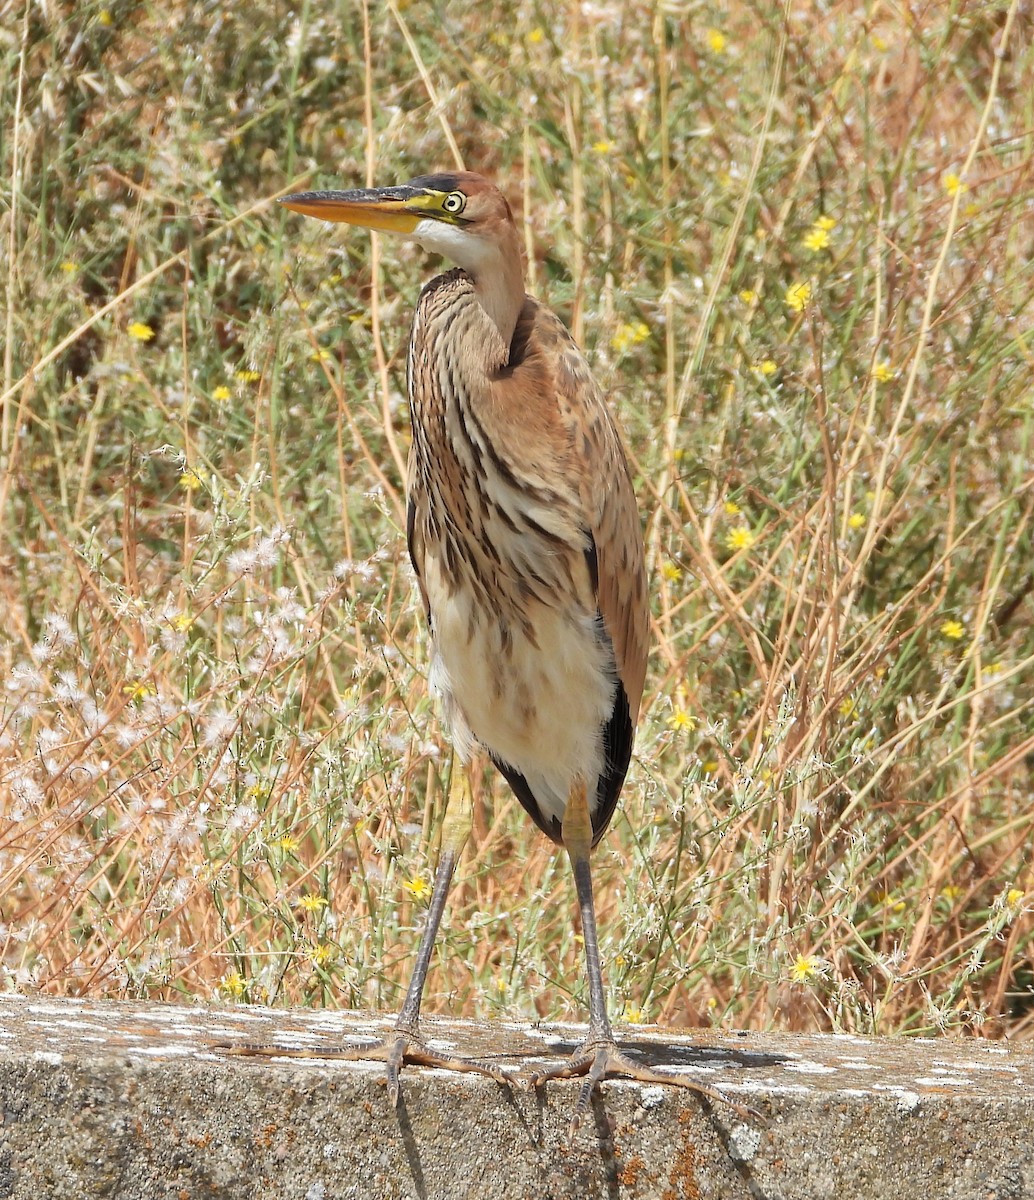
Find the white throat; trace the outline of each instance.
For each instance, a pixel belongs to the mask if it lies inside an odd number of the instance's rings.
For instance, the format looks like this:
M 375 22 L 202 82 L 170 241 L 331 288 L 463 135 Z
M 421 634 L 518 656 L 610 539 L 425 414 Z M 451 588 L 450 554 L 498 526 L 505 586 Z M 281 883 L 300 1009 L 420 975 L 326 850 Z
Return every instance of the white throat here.
M 428 251 L 440 254 L 464 269 L 473 279 L 478 300 L 497 328 L 507 353 L 524 298 L 523 277 L 519 257 L 515 265 L 507 259 L 496 245 L 459 227 L 424 218 L 409 237 Z

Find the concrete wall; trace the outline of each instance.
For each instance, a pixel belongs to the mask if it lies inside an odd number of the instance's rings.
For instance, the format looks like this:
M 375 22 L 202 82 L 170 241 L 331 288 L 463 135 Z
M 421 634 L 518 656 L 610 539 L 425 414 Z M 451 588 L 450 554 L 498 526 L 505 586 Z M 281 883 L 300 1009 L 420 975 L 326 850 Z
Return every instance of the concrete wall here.
M 376 1037 L 389 1022 L 357 1015 L 64 1000 L 0 996 L 0 1197 L 82 1200 L 86 1197 L 169 1200 L 338 1200 L 342 1198 L 652 1198 L 668 1200 L 739 1198 L 870 1197 L 888 1200 L 1017 1200 L 1034 1197 L 1034 1056 L 1029 1048 L 982 1041 L 874 1040 L 852 1037 L 658 1032 L 644 1027 L 620 1031 L 619 1041 L 658 1068 L 684 1071 L 760 1112 L 746 1120 L 685 1090 L 619 1081 L 603 1085 L 588 1120 L 572 1139 L 568 1130 L 578 1082 L 550 1083 L 536 1092 L 517 1082 L 511 1089 L 483 1077 L 407 1067 L 400 1106 L 391 1110 L 377 1064 L 228 1057 L 209 1043 L 242 1041 L 313 1048 Z M 428 1020 L 426 1032 L 462 1053 L 493 1057 L 513 1072 L 571 1048 L 583 1031 L 572 1027 L 522 1027 Z

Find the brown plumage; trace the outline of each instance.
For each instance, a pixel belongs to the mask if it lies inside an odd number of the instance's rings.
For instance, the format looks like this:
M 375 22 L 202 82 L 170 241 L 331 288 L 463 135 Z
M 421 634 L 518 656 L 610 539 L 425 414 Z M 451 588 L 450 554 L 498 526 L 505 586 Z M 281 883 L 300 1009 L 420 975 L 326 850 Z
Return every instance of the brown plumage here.
M 538 826 L 560 844 L 562 816 L 575 775 L 586 776 L 595 842 L 609 824 L 627 768 L 645 675 L 648 624 L 641 535 L 631 481 L 615 426 L 578 350 L 558 319 L 535 300 L 526 297 L 508 345 L 493 333 L 467 273 L 456 269 L 428 284 L 418 301 L 409 364 L 414 437 L 409 469 L 409 542 L 435 644 L 432 681 L 444 698 L 448 721 L 464 761 L 477 745 L 486 748 Z M 577 663 L 561 662 L 549 648 L 575 655 Z M 572 713 L 588 692 L 587 712 Z
M 416 306 L 408 362 L 412 441 L 408 473 L 408 541 L 432 638 L 431 686 L 441 698 L 461 766 L 454 769 L 439 868 L 412 982 L 393 1036 L 369 1053 L 387 1059 L 389 1087 L 397 1100 L 400 1063 L 408 1060 L 500 1075 L 498 1068 L 435 1053 L 419 1037 L 420 1002 L 433 942 L 457 860 L 470 828 L 470 792 L 463 768 L 475 752 L 486 751 L 538 826 L 570 854 L 578 896 L 589 977 L 590 1035 L 570 1063 L 539 1074 L 537 1080 L 585 1074 L 574 1122 L 584 1115 L 594 1084 L 611 1073 L 698 1088 L 692 1081 L 644 1070 L 617 1050 L 605 1010 L 588 856 L 612 818 L 630 759 L 645 677 L 649 624 L 642 533 L 629 468 L 613 418 L 577 345 L 558 318 L 524 291 L 519 239 L 509 206 L 498 188 L 475 173 L 422 176 L 399 188 L 290 195 L 282 203 L 301 213 L 401 234 L 459 265 L 425 285 Z

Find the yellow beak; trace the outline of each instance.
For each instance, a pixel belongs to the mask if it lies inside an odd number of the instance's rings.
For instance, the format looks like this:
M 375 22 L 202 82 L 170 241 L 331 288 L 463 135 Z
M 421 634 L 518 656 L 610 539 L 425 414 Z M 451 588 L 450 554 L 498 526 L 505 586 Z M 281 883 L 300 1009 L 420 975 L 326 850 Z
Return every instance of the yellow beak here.
M 386 188 L 296 193 L 280 198 L 279 202 L 292 211 L 332 222 L 341 222 L 372 229 L 398 233 L 411 233 L 425 216 L 440 216 L 428 204 L 428 200 L 438 194 L 427 190 L 405 186 Z

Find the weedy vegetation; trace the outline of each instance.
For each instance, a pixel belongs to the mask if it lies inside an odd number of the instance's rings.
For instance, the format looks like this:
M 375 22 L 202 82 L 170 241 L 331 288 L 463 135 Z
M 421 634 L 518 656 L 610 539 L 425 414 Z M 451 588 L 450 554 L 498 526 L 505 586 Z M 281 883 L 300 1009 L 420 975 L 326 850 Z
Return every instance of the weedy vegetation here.
M 650 559 L 655 641 L 638 746 L 619 817 L 595 858 L 609 1003 L 626 1021 L 1024 1036 L 1034 1030 L 1034 320 L 1034 27 L 1021 3 L 623 3 L 168 3 L 0 3 L 2 374 L 0 442 L 0 940 L 3 986 L 51 993 L 395 1008 L 407 978 L 429 889 L 451 757 L 424 683 L 426 649 L 404 544 L 405 346 L 417 289 L 440 265 L 417 250 L 292 217 L 270 200 L 282 190 L 395 182 L 461 162 L 499 180 L 524 218 L 530 289 L 558 310 L 581 341 L 623 424 L 637 480 Z M 568 870 L 496 777 L 487 778 L 427 992 L 428 1009 L 485 1017 L 580 1017 L 583 974 Z

